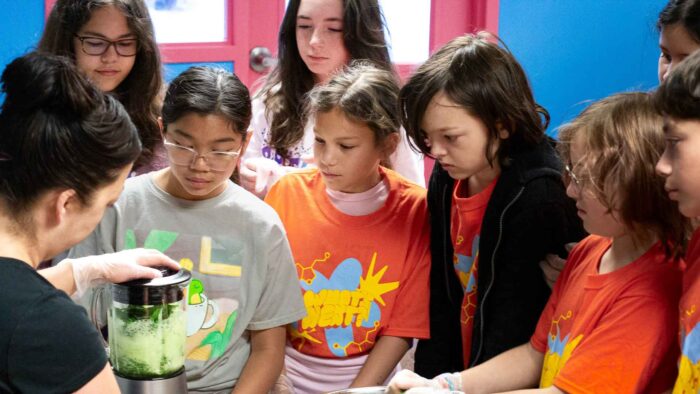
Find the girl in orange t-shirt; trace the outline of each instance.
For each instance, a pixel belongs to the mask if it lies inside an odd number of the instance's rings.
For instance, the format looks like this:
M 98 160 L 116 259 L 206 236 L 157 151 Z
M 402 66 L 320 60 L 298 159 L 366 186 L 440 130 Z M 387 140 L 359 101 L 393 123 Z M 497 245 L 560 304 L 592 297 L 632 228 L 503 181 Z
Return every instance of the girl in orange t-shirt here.
M 679 65 L 659 88 L 655 94 L 657 106 L 665 116 L 664 121 L 664 133 L 667 141 L 666 148 L 656 167 L 658 173 L 665 178 L 665 187 L 671 199 L 677 201 L 679 210 L 686 217 L 697 219 L 700 215 L 700 178 L 697 174 L 700 169 L 700 113 L 698 106 L 700 84 L 697 77 L 700 72 L 700 52 L 696 51 Z M 685 258 L 686 262 L 683 277 L 683 293 L 680 303 L 680 331 L 681 353 L 679 365 L 679 374 L 674 387 L 674 393 L 697 393 L 700 389 L 700 317 L 699 310 L 700 302 L 700 230 L 696 229 L 690 242 Z
M 269 191 L 266 200 L 278 213 L 287 231 L 307 312 L 306 317 L 288 327 L 288 343 L 285 360 L 287 373 L 296 393 L 318 393 L 353 387 L 382 385 L 397 367 L 398 362 L 409 348 L 414 338 L 428 338 L 428 301 L 430 263 L 425 189 L 380 165 L 395 149 L 399 139 L 398 85 L 392 74 L 373 65 L 358 63 L 313 89 L 309 97 L 308 115 L 315 118 L 314 135 L 314 152 L 317 168 L 286 174 Z
M 396 377 L 392 385 L 401 388 L 424 385 L 448 387 L 470 393 L 501 392 L 539 386 L 542 393 L 585 392 L 604 393 L 663 392 L 671 387 L 676 375 L 677 346 L 676 341 L 677 326 L 676 311 L 680 287 L 680 273 L 677 266 L 687 228 L 686 222 L 663 191 L 663 180 L 656 175 L 651 164 L 658 160 L 663 149 L 662 118 L 655 111 L 650 95 L 643 93 L 627 93 L 612 96 L 591 105 L 575 121 L 560 128 L 561 152 L 569 179 L 567 194 L 574 199 L 585 228 L 591 234 L 574 248 L 545 308 L 530 342 L 506 352 L 481 365 L 459 373 L 442 375 L 430 381 L 408 373 Z

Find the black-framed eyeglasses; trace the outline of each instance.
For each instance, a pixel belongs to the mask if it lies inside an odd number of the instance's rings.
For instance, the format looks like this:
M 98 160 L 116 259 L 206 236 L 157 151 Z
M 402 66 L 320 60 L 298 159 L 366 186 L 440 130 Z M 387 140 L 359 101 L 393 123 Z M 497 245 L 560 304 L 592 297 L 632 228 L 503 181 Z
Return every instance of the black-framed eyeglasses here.
M 173 164 L 183 166 L 189 166 L 194 164 L 199 157 L 203 157 L 210 170 L 220 172 L 225 171 L 228 167 L 236 158 L 240 156 L 240 149 L 237 151 L 212 151 L 202 154 L 191 148 L 183 146 L 166 141 L 163 142 L 170 159 Z
M 116 53 L 121 56 L 126 57 L 131 57 L 136 55 L 139 49 L 138 40 L 135 38 L 124 39 L 113 41 L 91 36 L 83 36 L 75 35 L 75 37 L 79 39 L 81 43 L 81 49 L 85 54 L 93 56 L 100 56 L 107 52 L 110 46 L 114 46 Z

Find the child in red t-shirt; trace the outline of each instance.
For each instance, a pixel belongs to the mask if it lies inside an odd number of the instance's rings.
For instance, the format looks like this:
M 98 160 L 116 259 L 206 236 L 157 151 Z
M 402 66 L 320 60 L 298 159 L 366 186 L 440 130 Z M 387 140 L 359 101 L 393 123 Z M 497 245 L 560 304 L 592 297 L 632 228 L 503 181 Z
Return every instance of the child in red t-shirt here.
M 409 374 L 396 377 L 391 386 L 402 388 L 428 384 L 462 390 L 467 393 L 500 392 L 539 386 L 537 392 L 604 393 L 660 392 L 670 388 L 675 377 L 677 323 L 675 318 L 680 286 L 680 273 L 677 267 L 687 224 L 663 190 L 663 183 L 650 164 L 657 162 L 663 148 L 662 119 L 655 111 L 650 95 L 642 93 L 617 94 L 591 105 L 575 121 L 560 128 L 561 151 L 569 178 L 567 194 L 574 199 L 585 228 L 591 234 L 574 248 L 545 308 L 530 342 L 502 354 L 483 364 L 459 373 L 441 375 L 430 382 Z
M 285 226 L 294 258 L 308 316 L 289 327 L 286 360 L 287 374 L 297 393 L 318 393 L 353 387 L 381 385 L 386 381 L 415 338 L 428 338 L 428 301 L 430 264 L 425 189 L 403 178 L 393 171 L 380 165 L 390 156 L 399 142 L 400 117 L 397 104 L 398 86 L 392 74 L 371 65 L 358 63 L 311 91 L 307 111 L 315 120 L 314 155 L 318 168 L 291 173 L 281 178 L 269 191 L 266 200 L 278 213 Z
M 664 115 L 664 131 L 667 143 L 666 148 L 656 167 L 658 173 L 665 177 L 665 187 L 671 199 L 677 201 L 680 212 L 686 217 L 696 219 L 700 216 L 700 128 L 700 65 L 700 52 L 695 52 L 674 69 L 655 94 L 656 106 Z M 674 389 L 674 393 L 697 393 L 700 389 L 700 329 L 697 324 L 700 320 L 700 234 L 700 230 L 695 230 L 687 250 L 683 278 L 683 293 L 680 303 L 680 322 L 681 356 L 679 366 L 679 374 Z

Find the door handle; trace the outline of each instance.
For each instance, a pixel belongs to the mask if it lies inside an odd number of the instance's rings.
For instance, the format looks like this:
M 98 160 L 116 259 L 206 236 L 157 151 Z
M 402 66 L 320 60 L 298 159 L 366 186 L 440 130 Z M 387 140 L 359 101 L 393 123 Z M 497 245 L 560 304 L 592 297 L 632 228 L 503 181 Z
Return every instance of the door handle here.
M 278 59 L 273 57 L 271 51 L 266 47 L 259 46 L 254 48 L 250 50 L 250 68 L 256 72 L 261 73 L 267 72 L 275 66 L 276 66 Z

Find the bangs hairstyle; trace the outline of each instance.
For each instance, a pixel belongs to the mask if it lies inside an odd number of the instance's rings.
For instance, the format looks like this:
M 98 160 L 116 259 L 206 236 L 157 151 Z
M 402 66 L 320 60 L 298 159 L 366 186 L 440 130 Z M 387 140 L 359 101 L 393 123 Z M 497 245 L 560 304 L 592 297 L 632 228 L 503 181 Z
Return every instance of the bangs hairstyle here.
M 125 16 L 129 28 L 138 41 L 138 49 L 132 70 L 113 93 L 125 108 L 138 131 L 144 149 L 135 164 L 134 170 L 150 163 L 157 147 L 161 142 L 160 128 L 158 124 L 158 118 L 160 114 L 160 104 L 158 98 L 162 88 L 163 81 L 159 51 L 155 39 L 154 28 L 144 0 L 58 0 L 51 11 L 37 49 L 42 52 L 68 57 L 75 60 L 75 51 L 82 49 L 73 47 L 74 37 L 89 20 L 95 10 L 108 6 L 113 6 Z
M 426 143 L 426 134 L 421 126 L 428 105 L 438 93 L 443 92 L 453 102 L 481 120 L 489 131 L 485 155 L 491 165 L 496 158 L 501 166 L 507 165 L 507 158 L 516 152 L 528 150 L 538 144 L 544 137 L 544 132 L 549 122 L 549 113 L 536 103 L 524 71 L 518 62 L 506 48 L 488 40 L 495 39 L 502 43 L 497 37 L 485 32 L 458 37 L 450 41 L 421 65 L 400 92 L 400 104 L 403 124 L 413 148 L 430 157 L 430 149 Z M 501 141 L 498 149 L 493 153 L 493 146 L 499 142 L 499 128 L 505 129 L 510 137 Z
M 654 100 L 657 110 L 663 114 L 678 119 L 700 119 L 700 51 L 696 51 L 684 60 L 672 71 L 667 79 L 660 86 L 654 94 Z
M 399 89 L 397 80 L 394 74 L 375 66 L 368 62 L 354 62 L 342 72 L 334 76 L 327 84 L 318 86 L 309 93 L 304 117 L 314 117 L 318 112 L 325 113 L 337 109 L 350 119 L 367 125 L 374 133 L 376 144 L 381 145 L 390 134 L 397 133 L 400 127 L 400 115 L 398 105 L 398 95 Z
M 218 115 L 224 117 L 229 123 L 232 131 L 242 136 L 242 141 L 245 142 L 248 128 L 252 115 L 249 91 L 237 76 L 223 69 L 203 66 L 196 66 L 189 68 L 176 77 L 169 85 L 165 97 L 162 110 L 164 130 L 170 124 L 189 113 L 196 113 L 200 115 Z
M 270 121 L 270 143 L 281 156 L 287 158 L 287 150 L 303 139 L 305 125 L 303 115 L 306 94 L 314 87 L 314 77 L 299 54 L 296 38 L 297 14 L 302 0 L 290 0 L 280 28 L 278 43 L 278 64 L 268 77 L 259 94 L 264 100 L 266 116 Z M 370 61 L 378 67 L 387 71 L 393 72 L 388 49 L 384 33 L 386 24 L 378 0 L 343 0 L 343 41 L 351 59 L 361 59 Z
M 617 211 L 616 217 L 629 229 L 636 242 L 644 242 L 656 237 L 664 243 L 667 256 L 677 258 L 681 256 L 689 224 L 679 211 L 677 205 L 669 199 L 664 189 L 664 179 L 656 174 L 655 167 L 664 149 L 665 142 L 662 130 L 662 118 L 654 109 L 651 96 L 646 93 L 624 93 L 610 96 L 589 106 L 573 121 L 562 126 L 559 131 L 559 151 L 564 161 L 577 171 L 586 188 L 590 189 L 601 203 L 611 211 Z M 576 163 L 571 163 L 571 147 L 572 143 L 581 143 L 584 156 Z

